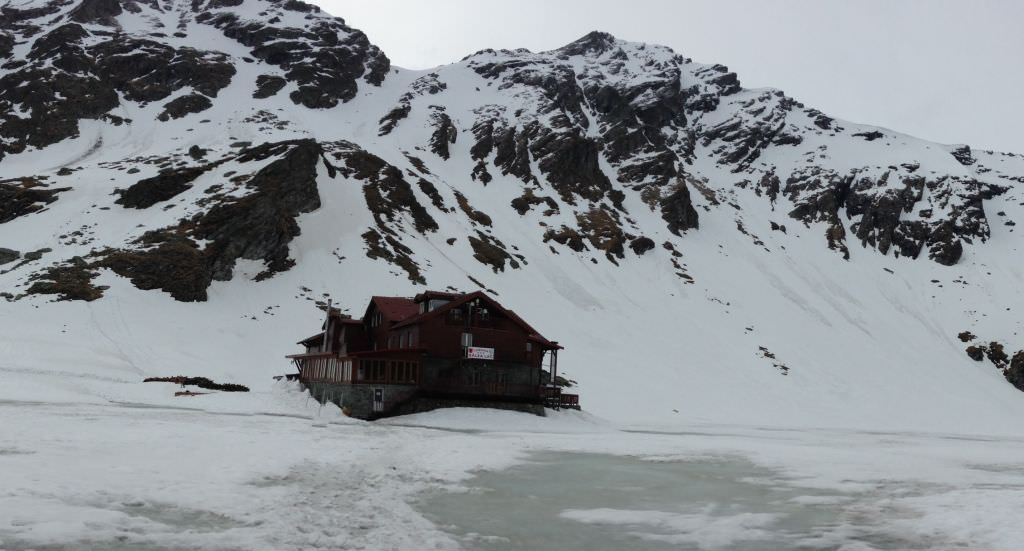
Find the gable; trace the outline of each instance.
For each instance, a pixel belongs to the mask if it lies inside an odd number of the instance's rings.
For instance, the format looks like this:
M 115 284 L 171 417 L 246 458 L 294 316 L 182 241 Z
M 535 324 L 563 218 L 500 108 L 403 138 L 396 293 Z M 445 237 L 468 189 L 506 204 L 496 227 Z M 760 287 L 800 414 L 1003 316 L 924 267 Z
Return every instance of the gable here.
M 493 311 L 505 317 L 525 332 L 528 338 L 547 348 L 561 348 L 555 343 L 546 339 L 524 320 L 511 310 L 507 309 L 491 297 L 480 291 L 466 294 L 448 303 L 433 310 L 408 318 L 397 324 L 392 329 L 396 329 L 420 323 L 445 315 L 450 311 L 478 299 Z

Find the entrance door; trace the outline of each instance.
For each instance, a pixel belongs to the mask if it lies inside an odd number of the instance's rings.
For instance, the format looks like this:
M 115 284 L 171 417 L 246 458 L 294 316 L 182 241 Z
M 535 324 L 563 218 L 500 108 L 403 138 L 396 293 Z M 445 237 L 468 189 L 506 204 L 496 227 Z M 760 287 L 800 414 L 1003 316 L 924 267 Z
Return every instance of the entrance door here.
M 383 392 L 383 388 L 375 388 L 373 398 L 373 412 L 383 412 L 384 408 Z

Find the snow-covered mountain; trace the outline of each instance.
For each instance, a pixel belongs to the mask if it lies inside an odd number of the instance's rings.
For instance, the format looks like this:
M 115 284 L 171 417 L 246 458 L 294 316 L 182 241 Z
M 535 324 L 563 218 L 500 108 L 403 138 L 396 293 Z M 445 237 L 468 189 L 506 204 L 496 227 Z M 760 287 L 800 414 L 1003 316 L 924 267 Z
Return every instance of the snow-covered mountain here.
M 726 67 L 693 62 L 665 47 L 622 41 L 598 31 L 551 52 L 483 50 L 452 64 L 421 72 L 396 68 L 363 33 L 299 0 L 24 0 L 0 6 L 0 291 L 2 399 L 162 401 L 140 382 L 144 375 L 201 375 L 263 389 L 290 367 L 282 357 L 321 323 L 316 304 L 329 298 L 357 313 L 371 294 L 412 295 L 424 289 L 486 289 L 567 349 L 559 366 L 579 383 L 585 409 L 625 422 L 656 424 L 712 422 L 1012 431 L 1024 410 L 1024 394 L 1006 382 L 1003 371 L 1024 343 L 1019 315 L 1022 281 L 1015 221 L 1024 218 L 1024 156 L 923 141 L 894 131 L 835 119 L 773 89 L 745 89 Z M 977 364 L 964 353 L 970 344 L 994 359 Z

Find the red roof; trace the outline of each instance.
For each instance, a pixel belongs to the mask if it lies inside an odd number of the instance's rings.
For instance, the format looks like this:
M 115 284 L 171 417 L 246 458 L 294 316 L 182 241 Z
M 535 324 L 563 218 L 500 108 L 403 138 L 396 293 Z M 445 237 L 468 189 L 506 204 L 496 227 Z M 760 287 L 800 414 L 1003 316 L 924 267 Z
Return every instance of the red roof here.
M 424 291 L 424 292 L 417 294 L 413 300 L 418 303 L 424 300 L 434 299 L 453 300 L 461 297 L 464 293 L 441 291 Z
M 433 310 L 421 314 L 410 316 L 391 328 L 395 329 L 419 323 L 425 320 L 442 314 L 456 307 L 478 298 L 485 301 L 495 308 L 503 312 L 515 323 L 519 325 L 527 332 L 530 339 L 541 344 L 544 348 L 563 349 L 556 341 L 550 341 L 542 336 L 531 326 L 514 312 L 505 308 L 498 302 L 481 291 L 478 291 L 462 295 L 448 303 Z
M 298 342 L 298 344 L 309 345 L 316 343 L 322 342 L 324 336 L 324 332 L 320 332 Z
M 375 304 L 380 312 L 384 320 L 388 321 L 397 322 L 414 316 L 419 313 L 419 305 L 415 303 L 412 299 L 401 297 L 390 297 L 374 296 L 371 300 L 371 304 Z

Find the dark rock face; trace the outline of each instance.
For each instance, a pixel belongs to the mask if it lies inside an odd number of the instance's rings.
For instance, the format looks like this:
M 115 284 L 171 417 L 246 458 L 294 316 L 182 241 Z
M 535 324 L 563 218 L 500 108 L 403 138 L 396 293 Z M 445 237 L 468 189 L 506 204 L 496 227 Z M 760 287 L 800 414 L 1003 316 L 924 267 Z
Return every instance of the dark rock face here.
M 288 243 L 301 232 L 295 219 L 299 214 L 320 208 L 320 199 L 316 178 L 318 165 L 322 158 L 323 151 L 317 142 L 307 139 L 287 142 L 270 143 L 248 149 L 239 156 L 238 160 L 244 162 L 280 157 L 255 173 L 245 184 L 251 191 L 248 195 L 218 204 L 192 222 L 194 228 L 192 236 L 213 242 L 203 250 L 208 259 L 211 277 L 216 280 L 229 280 L 235 263 L 238 258 L 266 261 L 267 271 L 260 275 L 266 277 L 291 267 L 294 262 L 289 259 Z
M 579 198 L 593 203 L 607 197 L 615 205 L 621 205 L 621 192 L 614 189 L 599 164 L 602 157 L 615 166 L 619 181 L 647 185 L 663 185 L 679 174 L 677 164 L 692 152 L 692 142 L 679 142 L 675 131 L 686 125 L 684 93 L 681 89 L 680 70 L 674 63 L 652 57 L 649 61 L 652 71 L 634 84 L 627 78 L 613 84 L 602 78 L 602 73 L 617 73 L 628 56 L 611 36 L 604 33 L 592 33 L 554 52 L 556 59 L 526 53 L 485 51 L 468 59 L 469 66 L 483 77 L 495 80 L 500 87 L 523 86 L 535 91 L 538 115 L 547 116 L 547 125 L 536 121 L 516 121 L 517 114 L 485 106 L 478 109 L 478 119 L 472 128 L 476 142 L 471 149 L 472 157 L 479 161 L 472 176 L 486 183 L 490 178 L 483 161 L 494 152 L 493 164 L 504 174 L 513 174 L 528 183 L 537 177 L 530 171 L 529 160 L 532 155 L 543 174 L 568 204 L 575 204 Z M 592 123 L 584 111 L 584 104 L 596 112 L 600 138 L 588 136 Z M 581 73 L 569 63 L 559 61 L 567 56 L 584 56 L 586 71 Z
M 535 158 L 539 158 L 538 166 L 557 191 L 562 199 L 570 204 L 574 204 L 576 197 L 595 202 L 607 196 L 616 206 L 621 206 L 622 196 L 612 189 L 611 182 L 599 167 L 599 148 L 597 143 L 583 136 L 576 134 L 562 134 L 541 131 L 531 145 L 530 152 Z
M 455 191 L 457 202 L 460 208 L 470 220 L 480 225 L 490 227 L 492 224 L 492 219 L 487 214 L 472 207 L 465 196 L 457 191 Z
M 969 166 L 975 164 L 976 160 L 973 156 L 971 148 L 967 145 L 963 145 L 958 147 L 951 152 L 952 156 L 961 164 L 965 166 Z
M 859 175 L 855 172 L 844 176 L 817 167 L 792 174 L 781 191 L 798 206 L 790 212 L 790 217 L 806 222 L 827 222 L 831 225 L 827 231 L 829 246 L 845 252 L 845 230 L 842 226 L 841 214 L 860 219 L 850 227 L 863 246 L 870 246 L 885 254 L 895 245 L 897 255 L 917 258 L 926 246 L 929 258 L 943 265 L 954 265 L 963 253 L 962 241 L 976 238 L 984 241 L 991 233 L 982 205 L 983 199 L 1006 190 L 974 181 L 945 176 L 931 181 L 912 173 L 917 169 L 903 168 L 902 172 L 889 171 L 876 178 Z M 932 201 L 941 201 L 941 206 L 950 209 L 950 218 L 929 221 Z M 916 212 L 920 214 L 912 220 L 903 218 Z
M 1009 382 L 1019 390 L 1024 391 L 1024 351 L 1017 351 L 1010 361 L 1009 367 L 1004 374 L 1008 382 Z
M 285 69 L 287 80 L 298 84 L 298 89 L 289 95 L 295 103 L 311 108 L 328 108 L 355 98 L 360 78 L 371 85 L 380 85 L 390 68 L 390 61 L 377 47 L 371 44 L 363 33 L 346 26 L 341 19 L 307 15 L 308 24 L 305 28 L 276 27 L 272 24 L 242 19 L 227 10 L 206 11 L 197 17 L 197 21 L 214 26 L 227 36 L 250 48 L 253 57 Z M 300 2 L 289 2 L 292 11 L 315 12 L 314 8 L 295 10 L 295 6 L 306 6 Z
M 212 107 L 212 102 L 205 96 L 198 94 L 191 94 L 179 97 L 165 104 L 163 112 L 158 117 L 159 120 L 164 121 L 171 119 L 178 119 L 190 114 L 201 112 Z
M 83 259 L 76 257 L 66 264 L 49 268 L 34 277 L 35 281 L 26 291 L 27 294 L 40 294 L 57 295 L 57 300 L 74 300 L 91 301 L 102 297 L 104 289 L 93 285 L 92 280 L 98 275 Z
M 161 101 L 184 87 L 194 92 L 169 102 L 159 119 L 166 120 L 205 110 L 235 74 L 234 61 L 226 54 L 167 45 L 157 40 L 164 33 L 153 33 L 145 38 L 127 33 L 89 30 L 81 24 L 117 27 L 117 18 L 124 12 L 163 11 L 154 0 L 81 0 L 62 25 L 52 16 L 67 5 L 66 0 L 51 0 L 45 6 L 23 10 L 5 6 L 0 14 L 0 60 L 10 57 L 14 44 L 40 33 L 26 59 L 2 66 L 9 71 L 0 78 L 0 156 L 21 152 L 27 147 L 43 147 L 78 135 L 78 121 L 97 118 L 116 124 L 121 121 L 109 113 L 124 100 L 135 102 Z M 290 81 L 299 84 L 291 96 L 294 102 L 313 108 L 332 107 L 355 96 L 360 81 L 379 86 L 390 68 L 389 60 L 358 31 L 345 26 L 342 20 L 318 13 L 320 8 L 294 0 L 276 3 L 276 7 L 254 19 L 242 20 L 230 10 L 242 0 L 196 0 L 191 7 L 196 13 L 182 13 L 182 31 L 188 19 L 214 26 L 252 50 L 252 56 L 287 70 L 285 77 L 260 75 L 254 97 L 263 98 L 276 94 Z M 308 23 L 301 28 L 276 26 L 285 11 L 303 14 Z
M 689 229 L 697 229 L 699 225 L 698 214 L 694 208 L 685 182 L 679 182 L 673 191 L 659 200 L 662 217 L 667 223 L 669 230 L 676 235 Z
M 985 347 L 973 345 L 966 348 L 966 352 L 969 358 L 975 361 L 979 362 L 984 359 Z
M 127 208 L 142 209 L 148 208 L 153 205 L 170 199 L 190 188 L 193 181 L 211 168 L 212 164 L 205 166 L 166 170 L 156 176 L 141 180 L 120 193 L 120 198 L 114 202 Z
M 0 248 L 0 265 L 8 264 L 9 263 L 18 260 L 21 256 L 20 252 L 18 251 L 6 248 Z
M 584 236 L 578 231 L 563 225 L 559 230 L 550 229 L 545 232 L 543 239 L 545 243 L 552 241 L 568 247 L 575 252 L 581 252 L 588 249 L 584 241 Z
M 868 131 L 870 132 L 855 133 L 851 135 L 855 136 L 860 137 L 868 141 L 873 141 L 884 137 L 884 134 L 878 131 Z
M 603 251 L 611 262 L 616 263 L 616 259 L 624 258 L 624 246 L 627 238 L 621 227 L 618 217 L 613 211 L 595 208 L 588 212 L 577 216 L 577 220 L 581 233 L 586 236 L 590 243 L 595 249 Z
M 398 214 L 404 212 L 409 214 L 413 220 L 415 231 L 422 233 L 438 230 L 437 223 L 417 200 L 409 183 L 404 179 L 401 170 L 378 157 L 350 144 L 345 144 L 352 148 L 335 151 L 335 157 L 344 161 L 346 166 L 338 168 L 343 174 L 367 182 L 364 189 L 367 205 L 373 214 L 379 228 L 386 233 L 391 233 Z
M 287 80 L 282 77 L 271 75 L 261 75 L 257 77 L 256 85 L 257 89 L 253 94 L 253 98 L 258 99 L 268 98 L 277 94 L 287 84 Z
M 96 23 L 109 26 L 115 26 L 116 22 L 114 18 L 122 13 L 122 9 L 119 0 L 83 0 L 80 4 L 70 12 L 70 16 L 71 20 L 81 23 Z
M 405 212 L 413 221 L 413 231 L 422 233 L 438 231 L 438 224 L 416 197 L 411 186 L 399 168 L 349 142 L 334 143 L 330 154 L 335 160 L 345 163 L 336 170 L 346 177 L 364 181 L 363 191 L 367 206 L 373 215 L 376 228 L 371 228 L 362 234 L 369 258 L 384 260 L 404 270 L 412 282 L 425 283 L 418 265 L 412 258 L 412 250 L 401 242 L 402 234 L 408 233 L 400 217 Z M 437 194 L 435 202 L 441 199 Z
M 718 141 L 722 144 L 714 150 L 719 157 L 718 164 L 733 166 L 732 172 L 740 172 L 746 170 L 759 159 L 763 151 L 772 145 L 797 145 L 802 143 L 802 137 L 794 132 L 787 124 L 787 118 L 794 108 L 803 106 L 779 91 L 766 91 L 756 98 L 741 105 L 741 109 L 728 119 L 708 129 L 702 134 L 701 141 L 707 147 Z
M 56 201 L 59 193 L 66 191 L 71 188 L 46 188 L 38 179 L 28 178 L 17 180 L 0 181 L 0 225 L 16 218 L 40 211 L 47 205 Z
M 439 80 L 437 73 L 431 73 L 415 80 L 410 86 L 410 91 L 402 95 L 398 104 L 379 120 L 379 135 L 383 136 L 391 133 L 398 124 L 408 116 L 412 109 L 412 102 L 417 96 L 434 95 L 447 89 L 447 84 Z M 452 125 L 452 131 L 456 130 Z
M 229 84 L 236 71 L 229 58 L 223 53 L 201 51 L 188 48 L 175 49 L 151 40 L 124 38 L 119 40 L 108 40 L 88 49 L 89 55 L 97 60 L 96 73 L 102 82 L 108 83 L 132 101 L 157 101 L 165 98 L 176 90 L 188 87 L 205 96 L 216 97 L 219 91 Z
M 103 250 L 71 267 L 60 267 L 43 272 L 42 280 L 29 289 L 29 293 L 58 293 L 70 300 L 92 300 L 102 295 L 102 290 L 90 290 L 86 284 L 94 275 L 95 268 L 108 268 L 129 279 L 140 289 L 161 289 L 181 301 L 206 301 L 207 289 L 212 281 L 230 279 L 236 261 L 240 258 L 265 261 L 266 270 L 255 278 L 262 279 L 290 268 L 294 262 L 289 259 L 289 242 L 300 233 L 295 217 L 320 207 L 320 200 L 316 178 L 323 151 L 317 142 L 308 139 L 264 144 L 247 149 L 231 159 L 240 163 L 273 160 L 243 180 L 247 193 L 240 197 L 227 196 L 211 199 L 213 206 L 189 219 L 182 219 L 178 226 L 147 232 L 128 248 Z M 142 181 L 123 192 L 119 202 L 130 208 L 144 208 L 184 191 L 201 174 L 220 164 L 223 160 L 204 166 L 169 171 Z M 207 241 L 202 249 L 197 240 Z
M 202 148 L 197 145 L 192 145 L 188 151 L 188 155 L 194 160 L 199 160 L 205 157 L 209 150 Z
M 411 105 L 408 103 L 403 103 L 394 108 L 381 118 L 378 122 L 380 125 L 379 135 L 383 136 L 388 134 L 397 126 L 399 122 L 407 117 L 411 111 Z
M 77 23 L 67 23 L 53 29 L 35 41 L 25 63 L 0 78 L 0 138 L 0 159 L 6 153 L 19 153 L 29 146 L 43 147 L 78 135 L 78 121 L 85 119 L 103 119 L 118 125 L 122 121 L 108 113 L 120 104 L 119 94 L 129 101 L 148 102 L 161 100 L 178 90 L 188 87 L 207 97 L 213 97 L 229 83 L 236 70 L 226 55 L 187 48 L 176 49 L 152 40 L 135 38 L 124 34 L 95 35 Z M 90 22 L 120 13 L 121 4 L 114 0 L 91 0 L 79 5 L 78 19 Z M 194 94 L 189 100 L 169 106 L 168 116 L 173 116 L 175 106 L 188 110 L 197 108 L 203 101 Z M 27 117 L 15 116 L 16 112 L 27 112 Z M 87 38 L 99 41 L 87 46 Z
M 1004 348 L 1003 344 L 993 341 L 987 346 L 985 353 L 987 358 L 998 368 L 1005 368 L 1010 359 Z
M 648 251 L 653 250 L 656 246 L 655 242 L 651 239 L 647 237 L 641 236 L 631 241 L 629 245 L 636 255 L 641 256 Z
M 110 269 L 119 275 L 130 279 L 135 287 L 144 290 L 158 289 L 169 293 L 174 299 L 186 302 L 205 301 L 207 297 L 206 291 L 212 281 L 212 276 L 207 256 L 190 239 L 170 233 L 154 232 L 142 238 L 152 247 L 142 250 L 125 250 L 111 251 L 95 265 Z
M 560 208 L 553 198 L 546 196 L 536 196 L 531 188 L 526 188 L 522 195 L 512 200 L 510 204 L 515 211 L 520 215 L 524 215 L 533 207 L 538 205 L 545 204 L 548 208 L 547 213 L 554 213 Z
M 503 272 L 507 262 L 512 269 L 519 268 L 519 264 L 505 249 L 503 244 L 499 241 L 488 235 L 478 232 L 477 236 L 468 236 L 468 240 L 474 251 L 474 258 L 480 262 L 490 266 L 495 273 Z
M 449 145 L 455 143 L 457 138 L 457 130 L 449 116 L 442 112 L 433 114 L 433 121 L 435 129 L 432 134 L 429 143 L 432 151 L 443 159 L 447 160 L 450 156 L 449 149 Z
M 0 31 L 0 60 L 8 59 L 11 55 L 13 51 L 14 41 L 14 37 L 9 33 Z

